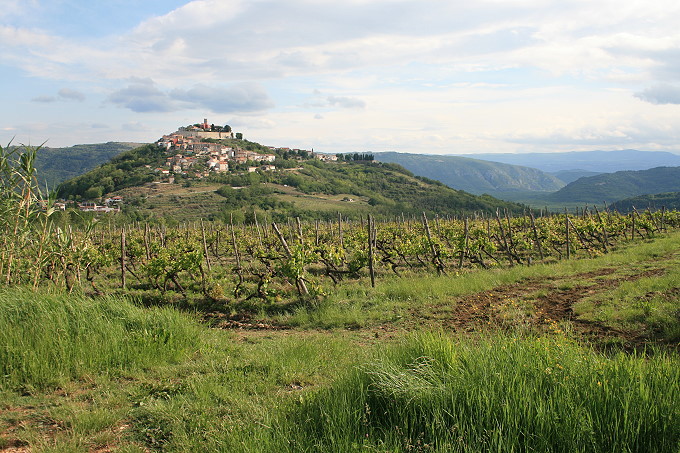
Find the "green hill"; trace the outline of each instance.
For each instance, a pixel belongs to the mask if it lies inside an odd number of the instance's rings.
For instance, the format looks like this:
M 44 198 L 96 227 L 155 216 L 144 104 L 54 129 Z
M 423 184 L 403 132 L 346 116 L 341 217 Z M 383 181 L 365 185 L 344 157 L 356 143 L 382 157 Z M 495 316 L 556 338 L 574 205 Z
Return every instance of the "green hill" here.
M 668 210 L 680 210 L 680 192 L 669 192 L 650 195 L 643 195 L 623 200 L 617 201 L 610 205 L 611 208 L 620 212 L 628 212 L 634 209 L 645 209 L 649 208 L 653 210 L 657 210 L 664 207 Z
M 235 214 L 241 218 L 254 211 L 260 211 L 304 218 L 334 218 L 339 211 L 349 218 L 370 212 L 377 215 L 390 216 L 403 214 L 416 215 L 426 212 L 431 215 L 458 215 L 463 212 L 494 211 L 499 208 L 517 212 L 523 210 L 521 205 L 499 200 L 490 196 L 478 196 L 448 187 L 440 182 L 414 176 L 411 172 L 396 164 L 365 161 L 353 162 L 322 162 L 313 158 L 303 159 L 298 155 L 278 154 L 275 163 L 276 171 L 212 173 L 209 177 L 200 179 L 177 175 L 175 184 L 155 184 L 152 189 L 147 183 L 160 182 L 160 176 L 156 169 L 165 163 L 165 151 L 155 145 L 146 145 L 120 154 L 109 162 L 59 185 L 58 197 L 75 200 L 94 199 L 111 194 L 125 195 L 127 209 L 141 211 L 144 217 L 158 217 L 179 219 L 224 217 Z
M 38 178 L 41 188 L 46 185 L 50 189 L 57 187 L 60 183 L 80 175 L 108 161 L 113 157 L 123 152 L 139 146 L 139 144 L 131 143 L 109 142 L 108 143 L 75 145 L 70 147 L 58 148 L 43 147 L 37 152 L 35 164 Z
M 680 191 L 680 167 L 658 167 L 649 170 L 633 171 L 623 171 L 582 178 L 569 184 L 563 188 L 547 197 L 552 202 L 583 202 L 600 203 L 604 201 L 609 202 L 625 199 L 641 195 Z
M 57 188 L 57 196 L 61 198 L 74 199 L 93 199 L 127 187 L 137 186 L 157 179 L 153 170 L 165 162 L 165 156 L 163 150 L 154 144 L 148 144 L 120 153 L 110 160 L 87 172 L 60 184 Z
M 564 182 L 554 176 L 534 168 L 462 157 L 425 155 L 389 152 L 375 154 L 377 161 L 397 163 L 416 174 L 441 181 L 450 187 L 476 194 L 489 193 L 500 197 L 504 192 L 531 191 L 553 192 L 564 186 Z

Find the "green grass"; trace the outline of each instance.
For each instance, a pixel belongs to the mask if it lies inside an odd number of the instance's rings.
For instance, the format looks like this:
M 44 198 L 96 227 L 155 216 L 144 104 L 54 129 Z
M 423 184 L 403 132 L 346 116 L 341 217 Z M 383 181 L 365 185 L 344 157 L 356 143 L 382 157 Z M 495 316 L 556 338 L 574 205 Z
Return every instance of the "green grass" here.
M 608 358 L 585 349 L 562 338 L 522 338 L 498 337 L 461 341 L 434 334 L 421 334 L 410 338 L 398 347 L 385 349 L 374 361 L 366 363 L 292 410 L 281 428 L 286 438 L 281 450 L 299 452 L 402 451 L 477 452 L 481 451 L 608 452 L 634 451 L 677 452 L 680 440 L 680 412 L 678 408 L 680 369 L 678 358 L 659 354 L 647 359 L 621 354 Z
M 578 343 L 574 331 L 542 334 L 526 329 L 459 335 L 416 322 L 432 306 L 449 310 L 456 298 L 535 280 L 547 283 L 536 293 L 517 301 L 517 310 L 526 310 L 531 299 L 555 291 L 591 285 L 600 277 L 622 280 L 590 301 L 610 301 L 613 307 L 650 303 L 650 316 L 678 304 L 668 297 L 677 286 L 678 233 L 596 258 L 440 277 L 382 279 L 375 289 L 357 283 L 338 285 L 326 301 L 275 319 L 296 329 L 263 331 L 223 330 L 205 327 L 173 309 L 142 308 L 122 298 L 89 299 L 76 295 L 55 295 L 5 288 L 0 294 L 0 448 L 27 445 L 35 452 L 139 451 L 205 452 L 412 452 L 417 451 L 678 452 L 680 447 L 680 358 L 672 348 L 633 353 L 602 353 Z M 625 278 L 648 271 L 645 277 L 626 284 Z M 617 308 L 600 314 L 614 323 Z M 677 329 L 678 322 L 670 318 L 667 326 Z M 612 273 L 585 275 L 606 268 Z
M 180 359 L 196 345 L 197 323 L 176 311 L 168 309 L 146 309 L 138 307 L 123 298 L 105 298 L 94 300 L 74 295 L 54 295 L 15 289 L 0 290 L 0 388 L 42 389 L 59 385 L 70 380 L 95 373 L 111 373 Z
M 565 260 L 553 263 L 498 269 L 478 270 L 443 276 L 425 275 L 385 276 L 378 280 L 373 290 L 367 280 L 340 284 L 330 291 L 326 299 L 312 306 L 298 308 L 293 312 L 275 316 L 276 321 L 282 324 L 307 328 L 364 327 L 407 318 L 412 310 L 448 301 L 504 285 L 509 285 L 532 279 L 561 279 L 557 284 L 558 289 L 568 290 L 585 283 L 579 275 L 605 268 L 619 269 L 617 276 L 625 277 L 624 271 L 642 272 L 661 259 L 671 269 L 664 277 L 638 280 L 624 285 L 608 297 L 613 301 L 630 301 L 634 305 L 642 303 L 651 304 L 656 317 L 649 317 L 646 321 L 662 324 L 667 338 L 675 338 L 672 328 L 679 323 L 672 317 L 677 315 L 677 294 L 671 291 L 673 287 L 678 288 L 679 257 L 671 258 L 680 246 L 680 233 L 676 232 L 654 240 L 627 246 L 593 259 Z M 667 297 L 662 309 L 657 307 L 656 298 L 646 302 L 640 302 L 640 296 L 653 291 L 660 297 L 675 294 L 675 298 Z M 615 318 L 616 304 L 602 316 Z
M 675 252 L 673 259 L 667 260 L 665 268 L 645 278 L 624 281 L 618 286 L 595 299 L 591 298 L 575 306 L 576 313 L 588 319 L 595 320 L 616 328 L 637 331 L 644 335 L 664 338 L 669 343 L 680 343 L 680 304 L 680 252 Z

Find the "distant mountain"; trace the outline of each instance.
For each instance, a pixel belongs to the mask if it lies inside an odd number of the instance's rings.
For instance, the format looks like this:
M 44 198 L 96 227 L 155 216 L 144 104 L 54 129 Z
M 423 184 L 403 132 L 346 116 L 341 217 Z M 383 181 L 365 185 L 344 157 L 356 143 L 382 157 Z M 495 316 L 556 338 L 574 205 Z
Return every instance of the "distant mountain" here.
M 549 173 L 556 177 L 562 181 L 566 184 L 568 184 L 579 179 L 579 178 L 586 177 L 594 176 L 604 173 L 602 172 L 596 172 L 577 169 L 572 170 L 563 170 Z
M 680 191 L 680 167 L 659 167 L 653 169 L 638 171 L 623 171 L 582 178 L 569 184 L 563 188 L 547 197 L 552 202 L 587 202 L 600 203 L 604 201 L 610 202 L 647 194 L 654 194 Z
M 565 170 L 581 170 L 602 173 L 607 173 L 630 170 L 643 170 L 663 166 L 680 166 L 680 155 L 667 152 L 653 151 L 621 150 L 619 151 L 595 151 L 548 153 L 531 153 L 513 154 L 503 153 L 497 154 L 491 153 L 468 155 L 459 155 L 465 157 L 472 157 L 485 160 L 532 167 L 548 172 L 555 172 Z
M 98 144 L 85 144 L 62 148 L 43 147 L 37 152 L 35 165 L 37 170 L 37 177 L 42 188 L 46 186 L 51 190 L 57 187 L 60 183 L 85 173 L 121 153 L 140 146 L 136 143 L 109 142 Z
M 502 192 L 533 191 L 554 192 L 566 184 L 554 176 L 533 168 L 455 156 L 426 155 L 391 152 L 374 153 L 376 160 L 398 164 L 417 175 L 440 181 L 450 187 L 475 194 L 491 193 L 498 197 Z
M 680 192 L 671 192 L 667 193 L 663 193 L 650 195 L 644 195 L 623 200 L 618 201 L 611 204 L 609 208 L 622 212 L 628 212 L 633 210 L 633 208 L 640 210 L 649 208 L 653 210 L 657 210 L 664 207 L 668 210 L 680 210 Z

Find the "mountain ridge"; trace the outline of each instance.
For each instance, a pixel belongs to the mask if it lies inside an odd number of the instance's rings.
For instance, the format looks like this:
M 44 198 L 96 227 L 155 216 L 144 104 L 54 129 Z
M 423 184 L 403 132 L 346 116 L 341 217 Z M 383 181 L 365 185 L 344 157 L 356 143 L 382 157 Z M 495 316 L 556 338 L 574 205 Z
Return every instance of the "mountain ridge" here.
M 548 199 L 557 202 L 612 202 L 642 195 L 655 194 L 680 191 L 680 166 L 676 167 L 658 167 L 646 170 L 634 171 L 622 171 L 581 178 L 569 184 L 555 193 L 548 195 Z
M 450 187 L 476 194 L 490 193 L 497 194 L 504 192 L 523 191 L 556 191 L 566 184 L 554 176 L 535 168 L 488 161 L 474 158 L 455 156 L 427 155 L 391 152 L 374 153 L 378 161 L 396 163 L 416 174 L 440 181 Z
M 548 172 L 554 172 L 566 170 L 575 170 L 592 171 L 600 173 L 611 173 L 619 171 L 642 170 L 663 166 L 680 166 L 680 154 L 666 151 L 643 151 L 631 149 L 607 151 L 598 150 L 592 151 L 574 151 L 551 153 L 490 153 L 474 154 L 474 159 L 479 159 L 516 165 L 524 165 Z M 471 157 L 471 155 L 451 154 L 460 157 Z

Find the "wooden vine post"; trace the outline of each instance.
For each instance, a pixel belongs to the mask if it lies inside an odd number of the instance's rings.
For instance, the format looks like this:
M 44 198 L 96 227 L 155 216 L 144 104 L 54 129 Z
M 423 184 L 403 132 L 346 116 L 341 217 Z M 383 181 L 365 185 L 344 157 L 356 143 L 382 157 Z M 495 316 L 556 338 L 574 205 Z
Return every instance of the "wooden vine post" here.
M 126 245 L 125 226 L 121 230 L 121 280 L 122 288 L 125 289 L 126 287 L 126 280 L 125 263 Z
M 234 291 L 235 298 L 239 294 L 240 288 L 243 284 L 244 280 L 239 252 L 235 232 L 233 221 L 233 214 L 230 214 L 230 226 L 232 241 L 232 245 L 234 250 L 234 254 L 236 262 L 236 271 L 239 278 L 239 283 L 236 287 Z
M 208 271 L 212 271 L 210 259 L 209 257 L 207 244 L 206 237 L 205 227 L 202 219 L 200 223 L 201 225 L 202 239 L 204 255 L 205 255 L 205 259 Z
M 530 210 L 530 214 L 531 226 L 533 231 L 534 237 L 535 242 L 536 242 L 539 254 L 540 259 L 544 261 L 544 256 L 541 241 L 535 224 L 535 220 L 534 216 L 533 211 Z
M 467 215 L 464 220 L 464 236 L 463 247 L 460 254 L 459 261 L 458 265 L 459 269 L 462 269 L 464 261 L 465 255 L 466 257 L 469 241 L 469 221 Z
M 439 253 L 432 239 L 431 233 L 427 217 L 424 211 L 423 214 L 423 223 L 432 255 L 433 264 L 436 266 L 438 274 L 441 275 L 447 275 L 444 269 L 444 265 L 439 255 Z
M 504 230 L 501 220 L 499 211 L 497 208 L 496 213 L 496 218 L 500 233 L 502 242 L 509 262 L 510 267 L 514 267 L 514 263 L 508 241 L 506 236 Z
M 568 261 L 570 258 L 570 235 L 569 228 L 570 222 L 567 210 L 565 207 L 565 228 L 566 250 L 566 257 Z
M 371 285 L 374 289 L 375 285 L 375 281 L 374 258 L 374 250 L 375 232 L 374 221 L 373 217 L 369 213 L 367 225 L 368 231 L 368 240 L 369 262 L 368 261 L 369 268 L 369 272 L 371 281 Z

